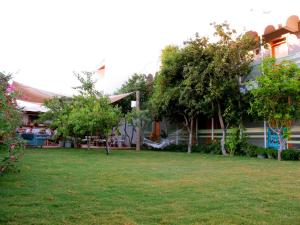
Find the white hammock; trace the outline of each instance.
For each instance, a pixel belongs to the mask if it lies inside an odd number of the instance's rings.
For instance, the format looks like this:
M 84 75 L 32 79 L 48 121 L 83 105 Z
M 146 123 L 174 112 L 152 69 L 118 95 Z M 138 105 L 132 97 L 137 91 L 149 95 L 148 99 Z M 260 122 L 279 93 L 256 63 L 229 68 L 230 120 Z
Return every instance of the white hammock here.
M 168 139 L 163 139 L 162 137 L 160 143 L 152 141 L 146 138 L 143 139 L 143 144 L 144 144 L 150 147 L 158 149 L 163 149 L 168 146 L 172 144 L 177 143 L 178 141 L 178 139 L 176 143 L 176 134 L 177 136 L 177 140 L 179 135 L 182 131 L 182 129 L 180 129 L 168 135 Z
M 173 143 L 175 142 L 167 139 L 161 139 L 161 142 L 159 143 L 152 141 L 148 139 L 144 138 L 143 142 L 144 144 L 153 148 L 159 149 L 163 149 Z

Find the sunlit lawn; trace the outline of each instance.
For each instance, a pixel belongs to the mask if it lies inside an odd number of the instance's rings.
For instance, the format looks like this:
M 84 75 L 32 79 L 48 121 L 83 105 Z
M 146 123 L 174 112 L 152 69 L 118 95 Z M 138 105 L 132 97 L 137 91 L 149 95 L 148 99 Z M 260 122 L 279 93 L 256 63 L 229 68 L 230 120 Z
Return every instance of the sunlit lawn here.
M 212 155 L 160 152 L 113 151 L 108 157 L 101 150 L 91 150 L 27 149 L 21 165 L 21 174 L 10 174 L 0 177 L 0 224 L 18 224 L 22 225 L 33 224 L 77 224 L 81 225 L 102 224 L 248 224 L 300 224 L 300 162 L 279 162 L 275 160 L 216 156 Z

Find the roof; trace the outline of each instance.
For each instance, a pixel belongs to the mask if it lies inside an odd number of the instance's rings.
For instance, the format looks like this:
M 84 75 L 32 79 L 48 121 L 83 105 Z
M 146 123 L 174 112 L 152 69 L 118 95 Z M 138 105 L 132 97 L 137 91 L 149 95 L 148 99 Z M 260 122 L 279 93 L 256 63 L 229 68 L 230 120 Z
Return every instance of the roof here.
M 269 33 L 263 35 L 263 39 L 267 42 L 269 42 L 275 38 L 279 37 L 284 34 L 289 33 L 295 33 L 298 31 L 286 26 L 285 27 L 281 27 L 276 30 L 273 31 Z
M 15 90 L 20 93 L 20 96 L 17 97 L 18 100 L 22 100 L 27 102 L 40 103 L 44 103 L 46 99 L 47 100 L 50 99 L 56 96 L 59 97 L 65 97 L 62 95 L 50 92 L 35 88 L 13 81 L 12 85 L 14 89 Z

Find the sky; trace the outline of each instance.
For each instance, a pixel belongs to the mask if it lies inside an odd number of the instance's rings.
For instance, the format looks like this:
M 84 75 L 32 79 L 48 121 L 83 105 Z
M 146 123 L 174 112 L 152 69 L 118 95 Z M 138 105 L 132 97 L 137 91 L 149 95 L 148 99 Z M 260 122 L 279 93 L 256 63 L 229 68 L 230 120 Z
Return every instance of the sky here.
M 104 62 L 106 67 L 104 78 L 94 76 L 97 81 L 96 88 L 106 94 L 113 94 L 133 73 L 154 73 L 159 70 L 161 50 L 168 44 L 181 45 L 185 41 L 193 37 L 196 32 L 203 36 L 211 37 L 213 33 L 210 23 L 215 22 L 220 23 L 227 21 L 240 32 L 254 30 L 261 34 L 267 25 L 272 24 L 276 27 L 280 24 L 284 25 L 289 15 L 296 15 L 300 17 L 300 0 L 273 1 L 265 0 L 240 1 L 234 0 L 211 0 L 207 1 L 193 0 L 89 0 L 0 0 L 0 71 L 13 74 L 13 79 L 26 85 L 61 94 L 70 95 L 74 93 L 73 87 L 79 84 L 72 72 L 94 71 Z

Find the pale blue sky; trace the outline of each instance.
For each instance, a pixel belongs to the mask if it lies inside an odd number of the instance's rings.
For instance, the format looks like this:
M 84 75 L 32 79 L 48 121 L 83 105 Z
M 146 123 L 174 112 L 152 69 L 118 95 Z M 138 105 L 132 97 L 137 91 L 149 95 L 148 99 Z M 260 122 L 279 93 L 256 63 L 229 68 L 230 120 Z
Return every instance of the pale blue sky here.
M 129 0 L 125 1 L 117 0 L 75 0 L 71 1 L 61 0 L 0 0 L 0 27 L 1 31 L 0 40 L 0 70 L 14 73 L 15 80 L 31 86 L 58 93 L 69 94 L 73 93 L 72 86 L 77 86 L 77 82 L 71 71 L 95 70 L 101 61 L 105 58 L 106 72 L 104 79 L 98 81 L 97 87 L 106 93 L 111 93 L 119 87 L 132 73 L 155 73 L 159 68 L 159 57 L 162 48 L 168 44 L 175 44 L 179 45 L 197 32 L 201 35 L 212 35 L 212 30 L 209 23 L 215 21 L 220 23 L 226 20 L 235 28 L 243 31 L 252 29 L 261 33 L 266 25 L 270 23 L 277 25 L 285 22 L 288 16 L 294 14 L 300 16 L 300 1 L 292 0 L 278 1 L 282 5 L 276 4 L 276 1 L 262 1 L 254 0 L 250 2 L 231 0 L 227 1 L 215 0 L 206 1 L 192 0 L 167 0 L 163 1 L 145 0 Z

